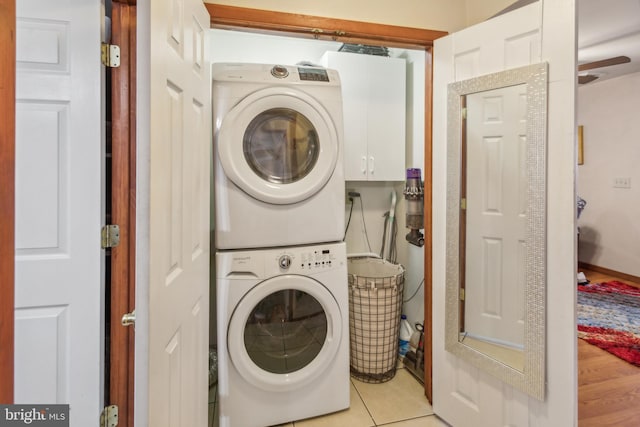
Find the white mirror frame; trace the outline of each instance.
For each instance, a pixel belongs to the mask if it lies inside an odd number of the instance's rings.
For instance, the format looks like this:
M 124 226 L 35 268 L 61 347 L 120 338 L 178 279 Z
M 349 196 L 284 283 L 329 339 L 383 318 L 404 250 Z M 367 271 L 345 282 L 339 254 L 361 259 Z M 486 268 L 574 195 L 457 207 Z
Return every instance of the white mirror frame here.
M 546 318 L 546 151 L 548 63 L 540 63 L 482 76 L 449 84 L 448 89 L 447 196 L 446 296 L 445 349 L 451 353 L 506 383 L 540 400 L 545 400 L 546 378 L 545 342 Z M 461 155 L 461 96 L 520 84 L 527 84 L 526 137 L 527 211 L 526 228 L 525 285 L 524 366 L 522 372 L 460 342 L 460 263 Z

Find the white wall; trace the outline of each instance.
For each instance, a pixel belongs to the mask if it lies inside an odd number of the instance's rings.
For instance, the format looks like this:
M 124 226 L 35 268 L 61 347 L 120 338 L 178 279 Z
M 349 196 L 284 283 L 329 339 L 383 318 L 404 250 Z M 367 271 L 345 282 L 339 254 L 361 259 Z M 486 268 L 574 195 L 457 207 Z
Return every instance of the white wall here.
M 362 196 L 358 199 L 354 199 L 354 206 L 346 240 L 348 253 L 353 254 L 373 252 L 380 254 L 384 229 L 384 214 L 390 210 L 391 195 L 394 190 L 397 198 L 396 210 L 397 232 L 396 238 L 397 262 L 405 267 L 404 301 L 414 297 L 403 305 L 403 312 L 407 317 L 411 325 L 424 322 L 424 286 L 422 282 L 424 278 L 424 249 L 410 244 L 406 241 L 405 236 L 409 231 L 405 226 L 406 205 L 402 193 L 404 182 L 383 182 L 377 183 L 348 181 L 346 189 L 357 191 Z M 410 167 L 422 167 L 422 161 Z M 347 215 L 350 207 L 349 202 L 346 207 Z
M 588 202 L 578 222 L 581 231 L 578 256 L 580 261 L 640 277 L 640 169 L 638 165 L 640 158 L 640 123 L 638 119 L 640 110 L 640 72 L 625 76 L 579 86 L 578 93 L 578 124 L 584 126 L 584 164 L 578 167 L 577 193 Z M 617 177 L 631 178 L 631 189 L 613 188 L 613 180 Z
M 293 65 L 301 61 L 309 61 L 320 65 L 320 57 L 328 50 L 335 51 L 343 44 L 338 42 L 305 39 L 273 35 L 266 35 L 246 32 L 214 29 L 209 31 L 211 44 L 210 58 L 212 63 L 221 62 L 236 62 Z

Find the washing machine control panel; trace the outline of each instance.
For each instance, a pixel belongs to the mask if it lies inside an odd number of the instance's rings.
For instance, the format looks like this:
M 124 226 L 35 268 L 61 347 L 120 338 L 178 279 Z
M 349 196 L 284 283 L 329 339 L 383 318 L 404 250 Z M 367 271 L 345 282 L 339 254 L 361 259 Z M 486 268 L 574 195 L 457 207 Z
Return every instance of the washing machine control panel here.
M 296 250 L 289 249 L 277 252 L 275 259 L 278 268 L 281 273 L 298 274 L 305 274 L 329 270 L 344 266 L 345 260 L 340 260 L 339 253 L 329 248 L 325 248 L 316 246 L 307 248 L 302 247 Z
M 315 249 L 305 252 L 301 252 L 296 266 L 302 271 L 312 271 L 328 269 L 335 265 L 336 261 L 336 255 L 329 249 L 313 248 Z
M 220 251 L 216 253 L 216 278 L 245 280 L 250 276 L 258 278 L 267 278 L 285 274 L 311 275 L 335 270 L 346 269 L 347 260 L 346 247 L 342 241 L 338 243 L 328 243 L 324 245 L 315 245 L 281 248 L 272 248 L 243 251 Z

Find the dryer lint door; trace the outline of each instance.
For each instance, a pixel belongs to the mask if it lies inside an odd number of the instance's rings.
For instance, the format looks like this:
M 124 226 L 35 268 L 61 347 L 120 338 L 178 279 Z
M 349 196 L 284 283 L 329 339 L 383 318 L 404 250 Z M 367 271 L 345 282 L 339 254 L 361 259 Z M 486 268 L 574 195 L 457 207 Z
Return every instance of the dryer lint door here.
M 291 88 L 271 87 L 253 93 L 242 100 L 225 116 L 219 132 L 217 150 L 225 175 L 246 193 L 263 202 L 275 204 L 294 204 L 315 195 L 329 180 L 336 166 L 339 152 L 338 134 L 331 117 L 324 107 L 309 95 Z
M 252 288 L 238 303 L 229 322 L 227 341 L 230 358 L 240 375 L 251 385 L 269 391 L 290 391 L 308 384 L 322 375 L 334 360 L 341 342 L 341 325 L 345 318 L 332 294 L 320 283 L 306 276 L 286 275 L 269 279 Z

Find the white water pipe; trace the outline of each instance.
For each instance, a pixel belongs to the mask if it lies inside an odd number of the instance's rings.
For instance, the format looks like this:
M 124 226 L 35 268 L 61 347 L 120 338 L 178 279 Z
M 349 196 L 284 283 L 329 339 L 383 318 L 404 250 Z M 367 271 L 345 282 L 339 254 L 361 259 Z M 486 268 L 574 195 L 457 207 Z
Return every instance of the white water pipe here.
M 392 191 L 391 196 L 391 203 L 388 218 L 387 226 L 385 231 L 386 235 L 385 240 L 385 246 L 383 249 L 383 259 L 390 260 L 393 241 L 392 240 L 395 217 L 396 200 L 396 195 L 395 191 Z

